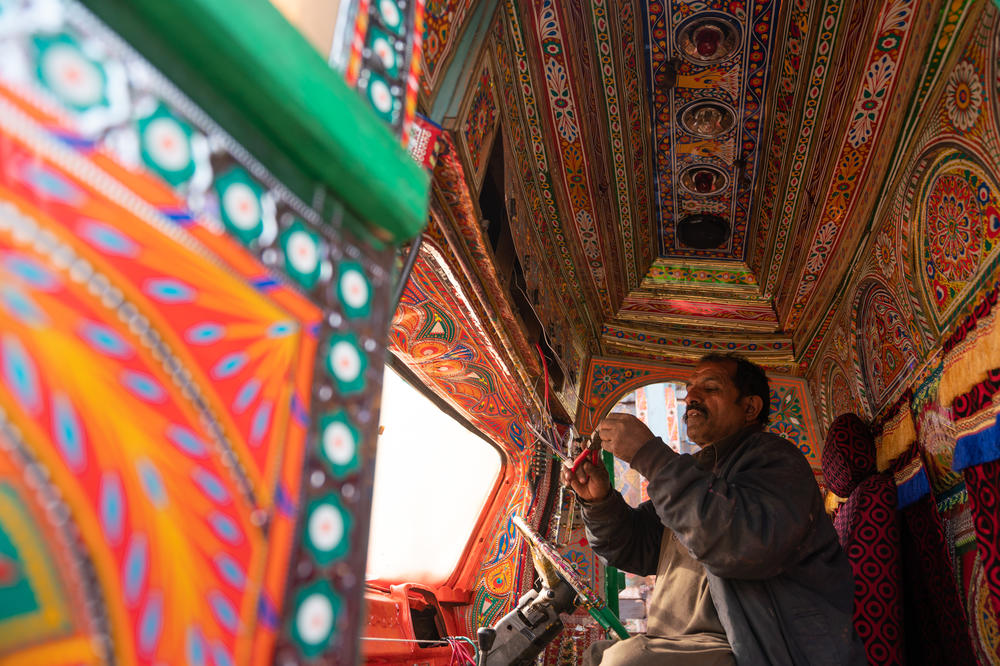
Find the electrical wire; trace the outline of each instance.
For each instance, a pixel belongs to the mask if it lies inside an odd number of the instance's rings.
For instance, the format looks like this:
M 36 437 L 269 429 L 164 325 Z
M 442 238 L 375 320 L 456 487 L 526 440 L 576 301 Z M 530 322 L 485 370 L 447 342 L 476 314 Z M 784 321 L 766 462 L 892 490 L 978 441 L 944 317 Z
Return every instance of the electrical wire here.
M 553 357 L 563 373 L 563 377 L 569 377 L 570 373 L 567 367 L 562 361 L 560 357 L 554 351 L 555 348 L 547 332 L 542 319 L 532 304 L 530 298 L 523 288 L 514 282 L 511 283 L 523 295 L 528 306 L 534 314 L 540 325 L 541 332 L 547 346 L 553 350 Z M 577 408 L 585 405 L 584 398 L 580 395 L 580 391 L 577 391 Z
M 422 647 L 434 646 L 439 647 L 450 646 L 452 650 L 452 656 L 449 664 L 455 666 L 476 665 L 478 658 L 478 646 L 469 638 L 465 636 L 450 636 L 437 640 L 423 640 L 388 637 L 373 637 L 361 636 L 360 640 L 367 641 L 409 643 L 418 644 Z M 471 647 L 467 648 L 462 643 L 466 643 Z
M 513 286 L 517 288 L 524 298 L 526 303 L 539 323 L 541 332 L 546 344 L 553 352 L 553 357 L 563 373 L 564 377 L 569 377 L 569 371 L 567 367 L 561 360 L 558 355 L 554 353 L 555 348 L 547 332 L 542 319 L 533 305 L 530 298 L 523 288 L 515 282 L 512 282 Z
M 530 421 L 525 421 L 525 425 L 530 429 L 537 439 L 538 439 L 548 446 L 551 451 L 563 462 L 568 462 L 568 455 L 555 446 L 550 438 L 540 432 L 532 425 Z
M 448 666 L 465 666 L 469 664 L 476 666 L 478 655 L 475 655 L 475 648 L 471 654 L 466 647 L 462 644 L 463 639 L 467 641 L 472 645 L 472 641 L 464 637 L 448 637 L 447 640 L 452 649 L 452 655 Z

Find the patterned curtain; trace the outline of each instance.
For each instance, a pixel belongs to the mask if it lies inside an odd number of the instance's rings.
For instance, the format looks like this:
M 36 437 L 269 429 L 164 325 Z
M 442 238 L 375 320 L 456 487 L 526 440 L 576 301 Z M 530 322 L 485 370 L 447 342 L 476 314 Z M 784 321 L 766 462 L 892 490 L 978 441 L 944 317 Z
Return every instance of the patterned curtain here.
M 944 345 L 945 356 L 939 398 L 942 404 L 949 404 L 956 435 L 953 463 L 953 469 L 964 477 L 976 535 L 977 544 L 994 613 L 1000 617 L 1000 535 L 997 528 L 1000 511 L 997 500 L 1000 495 L 1000 372 L 1000 340 L 997 329 L 997 287 L 993 288 Z
M 975 663 L 975 656 L 969 633 L 968 619 L 959 594 L 954 568 L 948 553 L 944 528 L 931 492 L 929 478 L 915 440 L 906 452 L 894 462 L 891 470 L 897 486 L 898 509 L 902 517 L 901 531 L 904 589 L 904 619 L 907 659 L 908 663 Z

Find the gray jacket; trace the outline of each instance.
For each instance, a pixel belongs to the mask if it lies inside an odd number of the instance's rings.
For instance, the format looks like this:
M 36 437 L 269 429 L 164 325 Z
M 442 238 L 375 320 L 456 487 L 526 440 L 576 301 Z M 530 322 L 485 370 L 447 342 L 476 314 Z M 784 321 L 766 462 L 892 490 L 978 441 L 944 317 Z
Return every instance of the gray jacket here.
M 644 576 L 655 573 L 664 526 L 670 529 L 706 569 L 712 598 L 739 666 L 841 666 L 867 663 L 863 646 L 853 627 L 854 585 L 849 563 L 827 514 L 811 470 L 802 453 L 790 442 L 773 434 L 751 430 L 693 455 L 678 455 L 658 438 L 646 443 L 635 455 L 630 465 L 647 479 L 650 500 L 633 510 L 615 490 L 602 502 L 586 504 L 583 512 L 592 548 L 613 566 Z

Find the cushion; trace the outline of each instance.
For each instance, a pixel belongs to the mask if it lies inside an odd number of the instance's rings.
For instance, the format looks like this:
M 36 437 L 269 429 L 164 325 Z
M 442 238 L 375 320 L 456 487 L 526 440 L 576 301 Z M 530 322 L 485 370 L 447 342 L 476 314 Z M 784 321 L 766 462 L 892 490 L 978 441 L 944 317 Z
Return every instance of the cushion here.
M 896 489 L 892 478 L 886 474 L 876 474 L 863 481 L 843 506 L 835 519 L 835 525 L 851 566 L 855 584 L 854 626 L 864 644 L 869 663 L 884 666 L 904 664 L 902 576 L 900 534 L 896 502 Z
M 876 454 L 874 442 L 867 426 L 857 415 L 849 413 L 837 417 L 831 426 L 827 436 L 821 459 L 824 477 L 830 490 L 840 497 L 848 497 L 861 481 L 876 472 Z

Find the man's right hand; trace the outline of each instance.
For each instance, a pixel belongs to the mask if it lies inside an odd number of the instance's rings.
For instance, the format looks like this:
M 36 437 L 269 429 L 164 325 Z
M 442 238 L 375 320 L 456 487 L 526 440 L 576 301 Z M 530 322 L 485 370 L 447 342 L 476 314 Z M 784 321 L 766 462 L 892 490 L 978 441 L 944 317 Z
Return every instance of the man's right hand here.
M 579 498 L 588 502 L 597 502 L 607 497 L 611 489 L 609 475 L 604 465 L 594 465 L 588 460 L 578 467 L 576 472 L 572 472 L 567 466 L 563 466 L 561 472 L 562 483 L 572 488 Z

